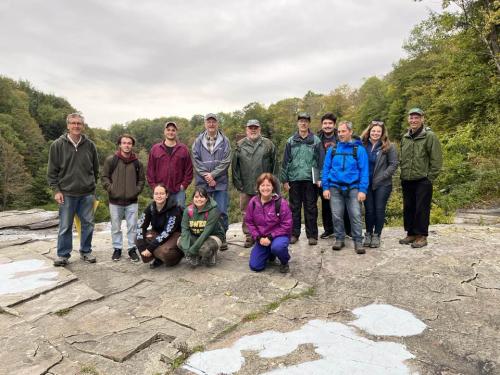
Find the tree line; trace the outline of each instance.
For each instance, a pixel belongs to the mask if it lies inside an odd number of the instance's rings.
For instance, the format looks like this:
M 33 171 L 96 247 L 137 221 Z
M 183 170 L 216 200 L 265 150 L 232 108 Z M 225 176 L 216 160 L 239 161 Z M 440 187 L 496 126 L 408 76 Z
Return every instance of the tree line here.
M 234 144 L 244 135 L 244 125 L 249 118 L 261 121 L 263 134 L 273 140 L 282 156 L 285 141 L 296 129 L 296 114 L 301 111 L 311 113 L 311 129 L 320 130 L 320 116 L 326 112 L 334 112 L 340 120 L 352 120 L 358 134 L 374 119 L 384 120 L 393 141 L 398 143 L 406 129 L 406 113 L 409 108 L 418 106 L 426 110 L 426 123 L 439 137 L 443 145 L 444 169 L 435 184 L 433 222 L 447 222 L 457 208 L 498 203 L 500 195 L 500 150 L 497 139 L 500 129 L 500 88 L 499 81 L 500 71 L 498 41 L 500 10 L 496 1 L 443 1 L 444 13 L 431 13 L 428 18 L 414 28 L 404 46 L 408 56 L 393 64 L 393 70 L 383 77 L 368 77 L 359 88 L 342 85 L 325 94 L 309 91 L 301 98 L 287 98 L 267 106 L 255 101 L 232 113 L 219 113 L 221 129 Z M 16 81 L 0 75 L 0 209 L 42 207 L 52 209 L 56 208 L 46 182 L 47 154 L 50 143 L 66 131 L 65 115 L 77 111 L 66 99 L 40 92 L 27 81 Z M 126 132 L 132 134 L 137 140 L 136 151 L 145 165 L 151 145 L 162 140 L 165 121 L 170 120 L 178 123 L 180 141 L 190 146 L 199 132 L 203 130 L 203 114 L 189 118 L 167 117 L 152 119 L 137 119 L 124 124 L 112 124 L 109 130 L 89 127 L 85 131 L 96 144 L 101 162 L 116 149 L 115 141 L 119 135 Z M 401 214 L 401 197 L 396 188 L 388 207 L 388 219 L 397 223 Z M 230 221 L 238 221 L 237 195 L 233 188 L 231 193 Z M 107 205 L 102 204 L 97 214 L 98 219 L 107 220 Z M 150 191 L 146 189 L 140 199 L 142 206 L 150 199 Z M 107 197 L 99 186 L 98 194 L 104 204 Z M 452 11 L 446 11 L 451 2 L 458 6 Z

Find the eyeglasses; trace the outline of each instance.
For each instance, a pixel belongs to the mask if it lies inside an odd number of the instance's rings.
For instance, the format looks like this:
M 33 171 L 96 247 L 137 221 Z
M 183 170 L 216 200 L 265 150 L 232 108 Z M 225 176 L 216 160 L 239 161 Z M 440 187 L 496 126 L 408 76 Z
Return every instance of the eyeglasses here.
M 372 125 L 376 125 L 383 126 L 384 124 L 384 122 L 383 121 L 373 120 L 371 123 Z
M 69 124 L 72 125 L 83 125 L 83 124 L 82 122 L 74 121 L 70 121 Z

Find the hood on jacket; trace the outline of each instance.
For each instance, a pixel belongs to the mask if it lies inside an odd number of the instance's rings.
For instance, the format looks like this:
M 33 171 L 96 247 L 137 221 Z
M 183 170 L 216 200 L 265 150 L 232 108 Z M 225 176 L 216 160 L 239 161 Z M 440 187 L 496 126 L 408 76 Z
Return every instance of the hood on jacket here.
M 116 151 L 115 155 L 120 159 L 126 164 L 133 162 L 133 161 L 138 159 L 135 153 L 131 152 L 130 156 L 127 158 L 122 155 L 120 150 Z
M 217 207 L 217 203 L 216 202 L 213 198 L 209 197 L 204 207 L 198 210 L 193 202 L 193 206 L 197 209 L 198 212 L 198 213 L 202 213 L 207 212 Z
M 65 132 L 67 133 L 63 133 L 59 138 L 60 139 L 73 145 L 73 144 L 69 139 L 69 133 Z M 79 145 L 80 145 L 85 142 L 88 138 L 85 134 L 81 134 L 81 140 Z
M 308 134 L 305 139 L 300 136 L 298 131 L 294 134 L 293 139 L 296 143 L 297 142 L 308 144 L 314 144 L 314 135 L 310 129 L 308 130 Z

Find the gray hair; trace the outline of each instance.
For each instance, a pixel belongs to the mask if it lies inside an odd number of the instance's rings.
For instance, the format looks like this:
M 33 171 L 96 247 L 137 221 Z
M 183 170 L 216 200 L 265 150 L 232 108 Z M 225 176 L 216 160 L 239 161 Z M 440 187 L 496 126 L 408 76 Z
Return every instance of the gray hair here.
M 338 129 L 341 125 L 345 125 L 348 129 L 349 130 L 353 130 L 353 125 L 351 121 L 341 121 L 338 126 Z
M 70 119 L 75 118 L 80 118 L 83 124 L 85 124 L 85 120 L 82 114 L 78 112 L 76 112 L 74 113 L 68 114 L 66 118 L 66 123 L 69 124 Z

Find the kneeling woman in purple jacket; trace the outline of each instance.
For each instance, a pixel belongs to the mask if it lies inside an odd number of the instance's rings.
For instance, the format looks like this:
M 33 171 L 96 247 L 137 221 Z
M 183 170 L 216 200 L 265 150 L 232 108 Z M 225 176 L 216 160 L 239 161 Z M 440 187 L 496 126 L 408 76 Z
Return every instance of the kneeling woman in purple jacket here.
M 289 267 L 288 262 L 290 258 L 288 250 L 289 243 L 292 227 L 292 215 L 287 201 L 276 193 L 278 190 L 278 185 L 277 181 L 273 175 L 269 173 L 262 173 L 257 180 L 257 190 L 258 194 L 251 199 L 247 207 L 245 218 L 245 222 L 253 239 L 255 244 L 251 252 L 249 264 L 251 270 L 258 272 L 264 270 L 268 261 L 274 261 L 277 256 L 281 264 L 280 272 L 285 273 L 289 271 Z

